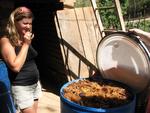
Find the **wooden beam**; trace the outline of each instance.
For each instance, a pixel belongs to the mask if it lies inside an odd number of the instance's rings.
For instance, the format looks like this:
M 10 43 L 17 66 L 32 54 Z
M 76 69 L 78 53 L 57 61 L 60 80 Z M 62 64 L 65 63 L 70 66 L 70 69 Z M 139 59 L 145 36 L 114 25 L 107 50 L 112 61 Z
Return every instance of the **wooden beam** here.
M 105 35 L 104 31 L 103 33 L 104 28 L 102 22 L 98 9 L 96 2 L 96 0 L 91 0 L 92 5 L 94 10 L 94 13 L 96 17 L 99 27 L 101 35 L 101 37 L 104 37 Z
M 121 29 L 124 31 L 126 31 L 125 26 L 124 20 L 123 17 L 121 8 L 119 0 L 114 0 L 114 1 L 116 8 L 119 19 L 120 25 L 121 25 Z

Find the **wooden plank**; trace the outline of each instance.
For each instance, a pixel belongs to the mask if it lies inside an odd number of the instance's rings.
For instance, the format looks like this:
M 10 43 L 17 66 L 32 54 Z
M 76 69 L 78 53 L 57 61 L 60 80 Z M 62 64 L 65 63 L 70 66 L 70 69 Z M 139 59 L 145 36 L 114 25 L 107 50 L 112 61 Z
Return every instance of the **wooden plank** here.
M 58 35 L 60 38 L 62 52 L 64 59 L 64 63 L 66 64 L 66 68 L 68 71 L 68 79 L 71 80 L 76 78 L 77 77 L 86 77 L 90 76 L 93 72 L 94 69 L 96 69 L 96 52 L 97 46 L 102 37 L 101 36 L 96 18 L 92 7 L 85 7 L 83 8 L 70 9 L 66 9 L 59 11 L 57 11 L 57 17 L 59 17 L 55 20 L 57 23 L 57 29 Z
M 79 37 L 78 34 L 78 33 L 76 34 L 76 38 L 77 37 L 75 41 L 73 41 L 75 38 L 75 34 L 73 33 L 78 31 L 71 29 L 67 29 L 72 27 L 70 26 L 78 26 L 76 25 L 75 25 L 75 21 L 76 21 L 74 13 L 74 10 L 63 10 L 65 11 L 61 11 L 57 12 L 58 17 L 59 21 L 60 28 L 62 35 L 62 40 L 64 40 L 63 42 L 65 41 L 68 45 L 72 45 L 74 49 L 75 47 L 75 45 L 80 44 L 80 43 L 77 38 Z M 78 61 L 76 58 L 72 53 L 72 52 L 69 51 L 69 47 L 67 46 L 66 45 L 66 44 L 61 45 L 64 47 L 64 51 L 63 51 L 65 55 L 65 63 L 68 63 L 68 70 L 74 70 L 71 72 L 76 73 L 77 73 L 77 68 L 78 70 L 77 65 L 76 67 Z M 79 50 L 81 50 L 82 49 L 82 47 L 81 49 L 78 45 L 77 48 Z M 70 60 L 71 58 L 74 59 L 73 62 Z M 75 64 L 76 64 L 76 65 L 71 65 L 72 63 Z
M 84 11 L 83 13 L 83 8 L 76 8 L 75 11 L 77 18 L 78 22 L 79 30 L 81 37 L 82 42 L 84 51 L 85 52 L 85 56 L 93 65 L 94 63 L 94 58 L 92 52 L 90 41 L 90 39 L 88 33 L 87 26 L 85 22 Z
M 90 7 L 85 7 L 84 10 L 85 21 L 86 23 L 88 34 L 89 38 L 90 42 L 89 40 L 91 47 L 94 60 L 94 64 L 96 65 L 96 51 L 98 43 L 97 38 L 97 36 L 95 26 L 98 25 L 94 23 L 97 23 L 94 21 L 96 21 L 94 17 L 92 16 L 95 16 L 91 14 L 91 13 L 93 9 Z
M 66 50 L 63 43 L 62 30 L 60 27 L 61 20 L 59 20 L 59 13 L 60 15 L 62 11 L 58 11 L 57 14 L 54 19 L 55 19 L 55 23 L 57 31 L 58 37 L 61 37 L 59 38 L 60 40 L 60 45 L 61 51 L 63 58 L 63 59 L 65 66 L 66 70 L 67 72 L 65 72 L 67 76 L 69 82 L 71 79 L 70 80 L 70 75 L 69 71 L 68 72 L 67 70 L 69 70 L 69 66 L 68 63 L 67 58 L 67 54 L 65 52 Z
M 94 13 L 98 22 L 100 31 L 101 31 L 100 34 L 101 32 L 101 37 L 105 36 L 105 33 L 103 32 L 104 28 L 102 22 L 98 9 L 96 2 L 96 0 L 91 0 L 92 6 L 94 10 Z
M 82 55 L 84 55 L 83 53 L 83 49 L 81 41 L 80 36 L 78 29 L 78 27 L 75 14 L 74 11 L 74 9 L 70 9 L 68 10 L 58 11 L 57 13 L 59 21 L 60 29 L 62 31 L 60 31 L 62 35 L 62 39 L 63 38 L 68 42 L 70 42 L 68 43 L 74 47 L 72 48 L 76 48 Z
M 94 9 L 92 7 L 90 11 L 89 9 L 89 11 L 91 15 L 92 20 L 94 24 L 94 26 L 93 24 L 95 32 L 97 43 L 99 43 L 102 38 L 101 32 L 103 31 L 100 31 L 98 22 L 97 21 L 96 17 L 94 13 Z
M 77 22 L 77 19 L 75 14 L 74 9 L 67 9 L 62 11 L 58 11 L 57 13 L 60 27 L 61 37 L 63 41 L 63 45 L 62 45 L 64 49 L 65 62 L 68 64 L 68 69 L 72 75 L 75 75 L 76 77 L 80 77 L 82 75 L 88 75 L 88 69 L 86 65 L 82 64 L 81 63 L 81 57 L 85 57 L 83 49 L 83 46 L 81 42 L 81 39 Z

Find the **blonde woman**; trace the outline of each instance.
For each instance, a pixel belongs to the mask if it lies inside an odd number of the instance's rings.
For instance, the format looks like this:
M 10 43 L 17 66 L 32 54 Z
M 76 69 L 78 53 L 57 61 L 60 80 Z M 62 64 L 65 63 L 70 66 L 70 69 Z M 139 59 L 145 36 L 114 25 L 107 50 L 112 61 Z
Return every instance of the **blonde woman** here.
M 41 92 L 41 88 L 39 82 L 39 72 L 36 65 L 35 60 L 34 60 L 37 55 L 37 53 L 31 44 L 34 35 L 32 32 L 32 27 L 33 15 L 30 9 L 26 7 L 18 7 L 11 13 L 8 22 L 6 29 L 6 35 L 2 37 L 0 41 L 1 49 L 1 53 L 3 58 L 7 65 L 9 70 L 9 74 L 12 87 L 12 92 L 15 104 L 16 104 L 22 113 L 37 113 L 38 103 L 39 96 Z

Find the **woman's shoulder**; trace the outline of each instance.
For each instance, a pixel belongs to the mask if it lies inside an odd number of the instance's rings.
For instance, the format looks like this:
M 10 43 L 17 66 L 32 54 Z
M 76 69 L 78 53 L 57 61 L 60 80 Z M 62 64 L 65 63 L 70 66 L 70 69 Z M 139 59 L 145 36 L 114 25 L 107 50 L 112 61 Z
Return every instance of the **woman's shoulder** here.
M 0 46 L 1 48 L 6 47 L 8 47 L 9 50 L 11 46 L 12 48 L 12 43 L 11 45 L 10 40 L 6 37 L 8 36 L 4 36 L 0 38 Z
M 8 37 L 5 35 L 3 36 L 2 37 L 1 35 L 0 40 L 4 39 L 2 40 L 6 39 L 5 40 L 7 39 L 8 41 Z
M 0 39 L 0 43 L 3 43 L 10 42 L 7 36 L 2 36 Z

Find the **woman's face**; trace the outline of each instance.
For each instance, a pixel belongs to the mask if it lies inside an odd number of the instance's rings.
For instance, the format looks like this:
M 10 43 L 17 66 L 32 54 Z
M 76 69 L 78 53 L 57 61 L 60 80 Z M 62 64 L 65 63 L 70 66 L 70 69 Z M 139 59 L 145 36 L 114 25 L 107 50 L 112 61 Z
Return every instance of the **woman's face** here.
M 22 20 L 18 21 L 17 21 L 15 25 L 16 25 L 16 28 L 18 32 L 21 36 L 24 36 L 26 32 L 32 32 L 32 18 L 23 18 Z

